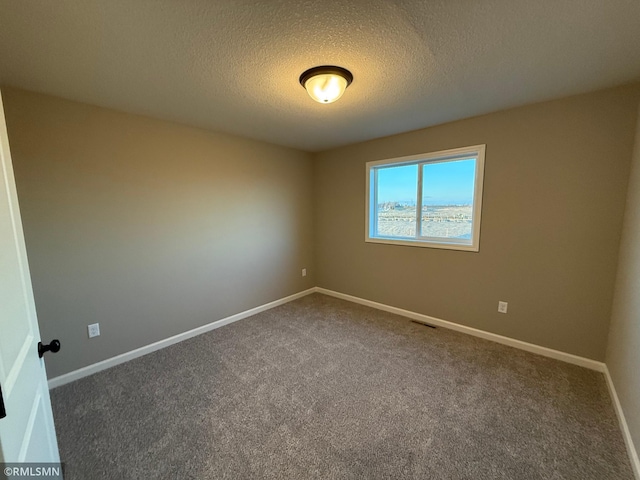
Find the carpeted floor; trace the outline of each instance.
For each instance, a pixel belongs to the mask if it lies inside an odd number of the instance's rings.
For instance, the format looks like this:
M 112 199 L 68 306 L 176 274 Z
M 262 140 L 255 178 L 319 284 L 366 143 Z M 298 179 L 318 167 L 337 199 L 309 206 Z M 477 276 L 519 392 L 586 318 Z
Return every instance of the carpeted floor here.
M 51 391 L 61 453 L 67 480 L 78 479 L 383 479 L 634 479 L 603 374 L 451 331 L 425 327 L 398 316 L 321 295 L 314 294 Z

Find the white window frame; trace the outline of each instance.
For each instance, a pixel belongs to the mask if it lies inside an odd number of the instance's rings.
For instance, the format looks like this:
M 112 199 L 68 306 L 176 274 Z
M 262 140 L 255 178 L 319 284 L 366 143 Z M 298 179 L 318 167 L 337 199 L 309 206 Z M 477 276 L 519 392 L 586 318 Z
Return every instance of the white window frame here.
M 469 251 L 479 252 L 480 233 L 486 144 L 478 145 L 390 159 L 366 162 L 366 193 L 365 242 L 420 247 Z M 440 237 L 428 237 L 420 236 L 422 217 L 421 201 L 422 191 L 422 168 L 423 164 L 447 162 L 466 159 L 475 158 L 476 162 L 471 241 L 464 239 L 444 239 Z M 418 175 L 416 217 L 416 237 L 390 237 L 376 236 L 376 223 L 377 189 L 371 190 L 373 186 L 377 186 L 377 171 L 382 166 L 399 166 L 402 165 L 418 165 Z

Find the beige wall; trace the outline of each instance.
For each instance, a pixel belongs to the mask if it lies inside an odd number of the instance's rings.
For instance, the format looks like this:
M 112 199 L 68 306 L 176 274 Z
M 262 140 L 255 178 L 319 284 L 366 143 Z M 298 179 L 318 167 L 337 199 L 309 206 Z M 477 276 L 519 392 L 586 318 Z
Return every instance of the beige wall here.
M 60 338 L 64 350 L 47 360 L 49 376 L 56 376 L 316 285 L 598 360 L 604 360 L 626 191 L 640 90 L 636 85 L 519 108 L 320 153 L 311 162 L 311 154 L 14 89 L 2 89 L 39 318 L 43 339 Z M 369 161 L 482 143 L 487 145 L 483 220 L 479 253 L 364 243 L 365 162 Z M 609 358 L 623 366 L 634 348 L 609 347 Z M 89 341 L 85 325 L 99 321 L 103 335 Z M 624 308 L 618 307 L 610 342 L 628 335 L 615 332 Z M 497 314 L 497 300 L 509 301 L 509 314 Z M 303 266 L 310 272 L 305 279 L 299 275 Z
M 604 360 L 611 308 L 619 242 L 640 88 L 636 85 L 523 107 L 323 152 L 315 156 L 316 236 L 317 282 L 319 286 L 597 360 Z M 483 208 L 479 253 L 365 243 L 365 162 L 472 145 L 487 144 Z M 509 301 L 509 314 L 497 314 L 497 300 Z
M 5 110 L 35 296 L 43 340 L 61 339 L 62 351 L 46 359 L 50 378 L 300 291 L 315 286 L 312 241 L 312 160 L 306 153 L 262 143 L 12 89 L 3 89 Z M 87 324 L 100 322 L 101 337 L 87 339 Z M 308 268 L 309 276 L 301 278 L 302 267 Z
M 640 278 L 640 114 L 639 114 L 633 158 L 625 211 L 611 324 L 606 361 L 629 427 L 636 449 L 640 448 Z

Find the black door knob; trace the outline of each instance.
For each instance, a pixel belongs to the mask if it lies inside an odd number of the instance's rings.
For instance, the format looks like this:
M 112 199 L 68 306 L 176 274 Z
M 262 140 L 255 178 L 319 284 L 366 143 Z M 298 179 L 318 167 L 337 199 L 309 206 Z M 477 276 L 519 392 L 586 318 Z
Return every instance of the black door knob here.
M 45 352 L 50 351 L 53 353 L 55 353 L 59 351 L 61 347 L 60 341 L 56 339 L 53 339 L 49 345 L 43 345 L 41 341 L 38 344 L 38 354 L 40 358 L 42 358 Z

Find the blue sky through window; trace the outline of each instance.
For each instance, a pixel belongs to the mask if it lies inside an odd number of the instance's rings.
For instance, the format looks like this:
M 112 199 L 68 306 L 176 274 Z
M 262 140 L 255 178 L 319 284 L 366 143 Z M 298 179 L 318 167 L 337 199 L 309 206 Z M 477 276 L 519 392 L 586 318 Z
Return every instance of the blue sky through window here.
M 382 168 L 378 170 L 378 203 L 393 202 L 415 204 L 417 200 L 417 187 L 418 165 L 412 165 L 398 166 L 386 168 Z
M 475 172 L 476 159 L 466 159 L 457 161 L 423 164 L 423 205 L 468 205 L 473 203 Z M 387 168 L 379 168 L 378 173 L 378 203 L 394 202 L 411 204 L 415 205 L 416 201 L 417 188 L 418 166 L 414 164 Z

